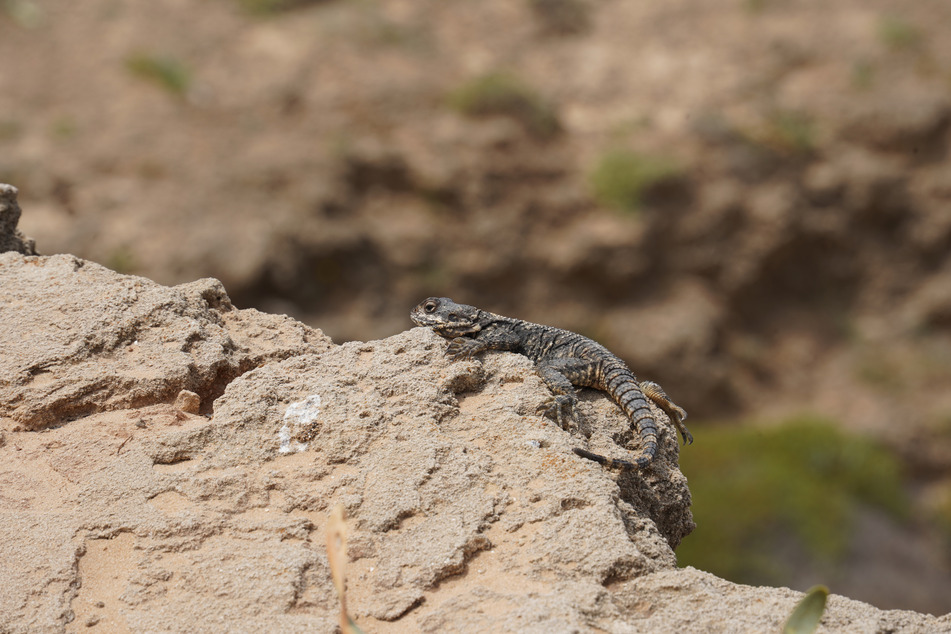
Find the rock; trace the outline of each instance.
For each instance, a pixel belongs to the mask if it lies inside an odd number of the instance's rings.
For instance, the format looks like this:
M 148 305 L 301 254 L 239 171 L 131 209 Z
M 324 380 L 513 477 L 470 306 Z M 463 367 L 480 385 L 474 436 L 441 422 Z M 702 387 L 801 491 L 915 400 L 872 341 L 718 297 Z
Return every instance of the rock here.
M 951 104 L 943 91 L 931 91 L 921 90 L 913 91 L 895 90 L 891 85 L 887 96 L 857 100 L 851 110 L 843 112 L 846 119 L 841 131 L 844 139 L 881 151 L 904 153 L 920 158 L 929 158 L 943 147 L 943 134 L 951 120 Z
M 169 289 L 143 278 L 119 275 L 100 266 L 68 255 L 41 257 L 0 253 L 0 285 L 3 289 L 0 318 L 5 327 L 0 332 L 0 414 L 29 429 L 39 429 L 105 410 L 172 402 L 182 389 L 194 392 L 209 405 L 233 378 L 267 360 L 326 349 L 331 341 L 320 333 L 287 318 L 234 309 L 219 281 L 207 279 Z
M 10 251 L 28 255 L 36 255 L 35 241 L 24 236 L 17 228 L 21 213 L 17 200 L 18 189 L 11 185 L 0 183 L 0 253 Z
M 886 157 L 867 152 L 851 152 L 842 161 L 842 168 L 848 185 L 845 189 L 843 202 L 847 215 L 864 230 L 881 231 L 893 239 L 897 230 L 914 215 L 908 191 L 908 177 L 902 174 L 896 161 Z
M 722 363 L 711 362 L 713 351 L 721 344 L 722 332 L 726 311 L 722 299 L 699 279 L 685 279 L 660 293 L 650 304 L 610 311 L 599 324 L 599 335 L 616 342 L 612 350 L 627 361 L 640 380 L 648 379 L 660 381 L 676 403 L 691 412 L 699 409 L 703 403 L 708 414 L 712 403 L 723 404 L 729 397 L 726 388 L 728 378 Z M 679 363 L 672 367 L 669 359 L 678 359 Z
M 594 287 L 607 292 L 618 293 L 617 289 L 644 275 L 651 265 L 650 259 L 642 246 L 647 226 L 622 215 L 594 214 L 585 215 L 553 233 L 552 244 L 558 244 L 559 248 L 553 249 L 546 245 L 532 253 L 532 257 L 544 263 L 545 268 L 552 270 L 564 284 L 583 289 Z
M 200 410 L 201 402 L 199 395 L 188 390 L 181 390 L 175 400 L 175 407 L 185 413 L 194 414 L 198 414 Z
M 614 311 L 604 325 L 605 332 L 611 339 L 619 342 L 617 352 L 633 363 L 632 367 L 657 369 L 663 367 L 665 359 L 678 358 L 702 359 L 708 357 L 711 351 L 717 344 L 717 335 L 724 318 L 724 308 L 720 299 L 701 281 L 687 279 L 671 288 L 648 308 L 637 307 L 621 311 Z M 650 333 L 650 337 L 643 337 L 639 333 Z
M 951 214 L 946 213 L 948 203 L 951 199 L 951 164 L 942 164 L 931 168 L 925 168 L 918 171 L 914 176 L 909 187 L 915 208 L 919 213 L 913 218 L 909 238 L 916 252 L 920 253 L 926 261 L 939 262 L 951 251 Z
M 673 549 L 692 529 L 689 491 L 677 465 L 677 435 L 660 412 L 660 451 L 652 468 L 616 475 L 570 452 L 578 444 L 615 456 L 627 455 L 637 441 L 620 410 L 601 393 L 584 391 L 578 408 L 587 439 L 533 413 L 548 392 L 526 358 L 510 353 L 487 354 L 482 361 L 450 362 L 444 355 L 445 341 L 421 327 L 381 340 L 337 345 L 289 319 L 235 310 L 214 279 L 168 288 L 67 256 L 40 258 L 7 253 L 0 258 L 4 324 L 0 416 L 20 422 L 3 432 L 0 557 L 6 566 L 0 590 L 0 632 L 65 631 L 72 624 L 94 624 L 106 631 L 333 631 L 338 605 L 324 549 L 329 509 L 339 502 L 346 510 L 349 537 L 347 599 L 351 614 L 366 631 L 571 631 L 777 631 L 800 595 L 787 589 L 742 587 L 692 569 L 677 569 Z M 831 631 L 898 629 L 939 630 L 951 621 L 907 612 L 886 612 L 834 596 L 823 624 Z
M 906 332 L 920 332 L 925 329 L 951 329 L 951 265 L 918 283 L 916 289 L 912 292 L 902 308 L 900 321 Z

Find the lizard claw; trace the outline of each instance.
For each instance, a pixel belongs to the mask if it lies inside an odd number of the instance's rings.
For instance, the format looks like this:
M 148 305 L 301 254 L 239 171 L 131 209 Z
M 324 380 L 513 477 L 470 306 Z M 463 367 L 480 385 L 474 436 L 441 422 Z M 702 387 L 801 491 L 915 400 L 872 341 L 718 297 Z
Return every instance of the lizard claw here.
M 542 414 L 555 419 L 564 430 L 568 430 L 570 421 L 574 421 L 574 407 L 576 399 L 570 396 L 562 394 L 548 399 L 539 405 L 536 410 L 536 414 Z
M 685 445 L 691 444 L 695 441 L 692 435 L 686 427 L 681 420 L 675 420 L 674 422 L 680 432 L 683 439 L 684 446 Z
M 450 342 L 446 350 L 446 355 L 453 360 L 471 360 L 473 356 L 473 349 L 469 344 L 471 340 L 461 337 L 457 337 Z
M 672 403 L 669 403 L 670 409 L 666 412 L 671 421 L 679 432 L 683 440 L 684 445 L 692 444 L 694 439 L 692 435 L 683 422 L 687 415 L 684 409 Z

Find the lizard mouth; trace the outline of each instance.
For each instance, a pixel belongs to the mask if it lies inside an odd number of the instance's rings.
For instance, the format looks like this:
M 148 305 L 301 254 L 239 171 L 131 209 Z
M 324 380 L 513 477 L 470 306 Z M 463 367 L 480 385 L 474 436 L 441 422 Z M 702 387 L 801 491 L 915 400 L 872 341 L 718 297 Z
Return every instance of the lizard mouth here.
M 419 326 L 429 327 L 438 334 L 444 337 L 454 337 L 470 335 L 474 334 L 480 330 L 478 326 L 468 322 L 452 322 L 444 321 L 434 316 L 421 313 L 417 310 L 411 313 L 411 318 L 414 323 Z
M 473 336 L 481 329 L 477 326 L 473 326 L 470 324 L 445 324 L 438 326 L 433 326 L 433 331 L 445 338 L 449 338 Z
M 448 338 L 473 335 L 481 330 L 480 326 L 471 319 L 465 319 L 453 311 L 447 311 L 446 308 L 453 308 L 454 304 L 448 307 L 438 298 L 429 298 L 414 308 L 410 315 L 412 321 L 417 325 L 431 328 L 439 335 Z

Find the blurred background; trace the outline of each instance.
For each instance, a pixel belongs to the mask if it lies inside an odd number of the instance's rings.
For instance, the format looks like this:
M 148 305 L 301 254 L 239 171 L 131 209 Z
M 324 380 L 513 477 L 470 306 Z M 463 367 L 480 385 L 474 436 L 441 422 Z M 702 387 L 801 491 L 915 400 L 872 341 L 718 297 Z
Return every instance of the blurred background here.
M 209 276 L 221 278 L 237 306 L 291 314 L 341 341 L 385 337 L 411 327 L 407 311 L 425 296 L 444 295 L 497 312 L 575 330 L 602 342 L 685 407 L 697 442 L 681 451 L 699 528 L 678 548 L 678 560 L 739 582 L 806 588 L 814 583 L 885 608 L 906 608 L 941 614 L 951 610 L 951 3 L 946 0 L 752 0 L 655 2 L 620 0 L 217 0 L 0 0 L 0 180 L 19 187 L 23 230 L 44 254 L 67 252 L 170 285 Z

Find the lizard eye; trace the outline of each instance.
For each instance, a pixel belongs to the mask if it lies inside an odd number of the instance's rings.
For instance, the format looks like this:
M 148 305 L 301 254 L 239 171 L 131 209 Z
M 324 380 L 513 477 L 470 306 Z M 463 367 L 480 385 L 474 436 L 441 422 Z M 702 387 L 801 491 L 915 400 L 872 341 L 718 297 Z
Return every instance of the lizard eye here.
M 431 313 L 435 311 L 437 307 L 437 303 L 434 301 L 429 301 L 424 304 L 423 308 L 426 313 Z

